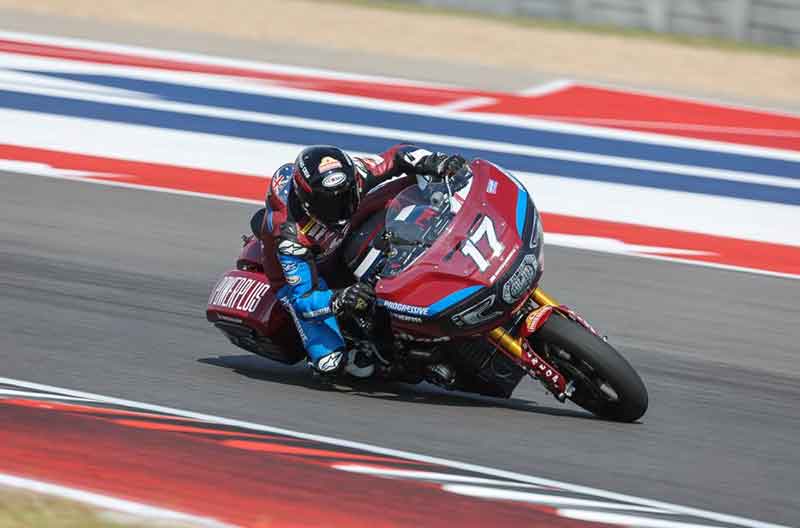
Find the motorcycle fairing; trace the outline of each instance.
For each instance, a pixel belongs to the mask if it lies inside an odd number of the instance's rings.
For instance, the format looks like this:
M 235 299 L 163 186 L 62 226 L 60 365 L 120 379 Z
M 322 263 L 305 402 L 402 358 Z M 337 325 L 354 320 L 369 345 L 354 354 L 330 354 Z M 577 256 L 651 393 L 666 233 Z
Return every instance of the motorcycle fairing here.
M 286 312 L 279 303 L 273 287 L 262 272 L 237 269 L 230 271 L 223 275 L 211 291 L 206 312 L 207 319 L 223 332 L 233 344 L 255 353 L 283 363 L 293 364 L 306 357 L 301 343 Z M 244 253 L 256 250 L 249 247 L 253 240 L 243 249 Z
M 398 274 L 380 279 L 376 289 L 381 304 L 389 311 L 394 326 L 407 332 L 428 335 L 472 335 L 503 323 L 525 298 L 512 299 L 513 310 L 508 310 L 508 304 L 501 306 L 504 286 L 524 263 L 534 261 L 536 265 L 532 273 L 525 274 L 525 286 L 532 289 L 538 282 L 542 270 L 538 260 L 542 245 L 526 243 L 533 233 L 538 214 L 524 188 L 504 171 L 488 162 L 477 160 L 471 163 L 472 184 L 468 199 L 464 200 L 455 216 L 439 238 L 420 256 Z M 488 263 L 481 270 L 480 261 L 463 248 L 470 242 Z M 490 229 L 504 251 L 493 255 L 488 233 Z M 479 311 L 476 317 L 468 317 L 471 307 Z

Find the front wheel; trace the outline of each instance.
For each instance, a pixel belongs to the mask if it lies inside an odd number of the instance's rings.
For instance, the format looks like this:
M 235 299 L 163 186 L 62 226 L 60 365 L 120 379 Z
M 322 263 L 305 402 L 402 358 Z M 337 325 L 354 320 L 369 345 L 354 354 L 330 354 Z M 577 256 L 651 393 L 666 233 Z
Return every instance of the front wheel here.
M 528 338 L 535 350 L 549 359 L 575 387 L 570 399 L 583 408 L 603 418 L 631 423 L 644 415 L 648 406 L 648 394 L 642 380 L 625 358 L 606 342 L 590 332 L 580 324 L 557 313 L 553 313 L 539 330 Z

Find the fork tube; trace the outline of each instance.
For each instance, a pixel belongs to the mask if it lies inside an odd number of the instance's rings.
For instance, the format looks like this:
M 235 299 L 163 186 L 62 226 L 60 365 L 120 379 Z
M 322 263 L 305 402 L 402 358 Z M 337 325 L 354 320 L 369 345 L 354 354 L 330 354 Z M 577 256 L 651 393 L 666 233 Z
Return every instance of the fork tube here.
M 489 332 L 488 337 L 490 342 L 510 355 L 524 361 L 523 350 L 522 344 L 520 339 L 516 338 L 502 327 L 498 327 Z M 540 306 L 560 306 L 560 303 L 537 287 L 530 297 Z
M 523 350 L 520 341 L 516 339 L 502 327 L 499 327 L 492 330 L 488 335 L 489 340 L 497 347 L 521 360 L 523 359 Z
M 560 306 L 561 304 L 556 300 L 552 297 L 547 294 L 538 287 L 532 294 L 532 299 L 540 306 Z

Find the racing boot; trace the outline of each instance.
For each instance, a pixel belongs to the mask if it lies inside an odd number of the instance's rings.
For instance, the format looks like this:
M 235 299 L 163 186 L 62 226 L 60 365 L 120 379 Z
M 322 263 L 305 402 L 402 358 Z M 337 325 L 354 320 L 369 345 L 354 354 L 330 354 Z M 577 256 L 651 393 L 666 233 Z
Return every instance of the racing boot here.
M 316 378 L 322 382 L 332 382 L 342 371 L 346 362 L 347 357 L 344 350 L 337 350 L 318 359 L 316 363 L 309 361 L 308 365 L 312 370 Z

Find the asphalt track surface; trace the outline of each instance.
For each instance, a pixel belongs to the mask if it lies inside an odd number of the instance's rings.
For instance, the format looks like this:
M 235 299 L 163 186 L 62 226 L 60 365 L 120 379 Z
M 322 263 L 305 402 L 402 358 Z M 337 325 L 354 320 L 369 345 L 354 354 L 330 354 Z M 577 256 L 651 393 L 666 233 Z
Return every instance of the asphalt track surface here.
M 3 209 L 0 227 L 0 338 L 4 376 L 150 402 L 465 461 L 791 525 L 799 523 L 797 430 L 800 425 L 798 369 L 790 360 L 798 339 L 795 281 L 556 248 L 546 249 L 545 288 L 581 310 L 615 342 L 641 373 L 650 389 L 651 407 L 641 424 L 623 425 L 595 420 L 576 408 L 558 404 L 533 382 L 524 382 L 511 402 L 450 394 L 428 387 L 391 386 L 329 392 L 317 389 L 305 368 L 287 368 L 236 350 L 204 320 L 204 309 L 211 284 L 233 261 L 253 206 L 205 199 L 8 174 L 0 175 Z
M 287 368 L 234 349 L 203 317 L 207 295 L 216 278 L 232 264 L 253 207 L 236 203 L 8 174 L 0 174 L 0 356 L 4 376 L 166 405 L 448 458 L 789 525 L 800 525 L 800 458 L 797 435 L 800 430 L 800 367 L 796 360 L 800 335 L 800 282 L 563 248 L 546 248 L 544 289 L 578 310 L 607 334 L 641 373 L 650 391 L 651 407 L 641 424 L 625 425 L 597 421 L 575 407 L 560 405 L 533 382 L 523 382 L 511 402 L 444 393 L 432 387 L 367 387 L 357 390 L 319 391 L 304 368 Z M 37 17 L 13 27 L 11 18 L 5 28 L 33 30 L 46 19 Z M 197 49 L 232 55 L 232 49 Z M 426 78 L 423 67 L 414 76 Z

